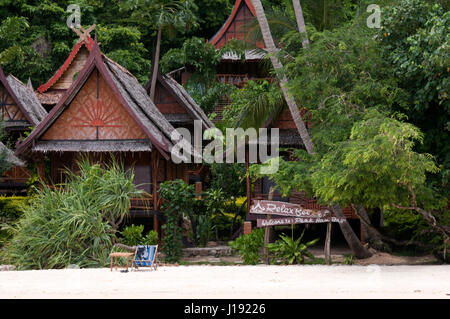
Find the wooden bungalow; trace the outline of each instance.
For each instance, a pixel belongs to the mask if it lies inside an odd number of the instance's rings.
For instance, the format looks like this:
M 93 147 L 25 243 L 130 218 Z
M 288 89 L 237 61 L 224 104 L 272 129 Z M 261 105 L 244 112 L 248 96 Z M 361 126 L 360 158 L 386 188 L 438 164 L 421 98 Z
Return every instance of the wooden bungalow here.
M 48 115 L 24 141 L 17 148 L 16 154 L 31 159 L 37 163 L 39 174 L 50 182 L 57 183 L 63 179 L 62 169 L 67 168 L 77 171 L 76 161 L 84 154 L 94 161 L 103 163 L 109 159 L 111 155 L 121 159 L 126 168 L 134 167 L 135 177 L 134 182 L 142 187 L 148 195 L 145 201 L 133 201 L 132 214 L 136 217 L 153 215 L 153 229 L 158 230 L 161 202 L 158 194 L 159 184 L 165 180 L 181 179 L 188 182 L 191 165 L 186 163 L 176 164 L 172 161 L 171 151 L 175 143 L 181 140 L 172 141 L 171 136 L 175 129 L 153 103 L 145 90 L 130 72 L 101 53 L 98 44 L 94 41 L 87 60 L 74 81 Z M 50 176 L 45 176 L 44 167 L 45 158 L 50 162 Z M 181 141 L 190 151 L 195 155 L 191 144 L 185 141 Z
M 22 139 L 30 128 L 35 127 L 47 116 L 46 110 L 42 107 L 33 91 L 12 75 L 6 77 L 0 65 L 0 105 L 2 113 L 3 124 L 6 135 L 4 139 L 14 148 L 17 142 Z M 30 173 L 26 168 L 23 162 L 11 161 L 14 166 L 6 172 L 4 172 L 0 178 L 0 193 L 8 194 L 26 191 L 26 181 L 31 177 Z

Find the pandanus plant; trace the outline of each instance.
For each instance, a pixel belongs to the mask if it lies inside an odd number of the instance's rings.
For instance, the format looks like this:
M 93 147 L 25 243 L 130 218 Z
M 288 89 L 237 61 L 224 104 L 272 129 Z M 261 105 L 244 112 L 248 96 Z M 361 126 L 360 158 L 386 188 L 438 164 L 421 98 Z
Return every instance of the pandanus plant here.
M 293 236 L 280 235 L 280 239 L 273 243 L 266 245 L 270 252 L 274 253 L 275 257 L 281 260 L 281 261 L 290 265 L 295 264 L 303 264 L 306 256 L 312 259 L 315 259 L 314 255 L 308 251 L 308 248 L 316 243 L 320 239 L 318 238 L 313 240 L 306 243 L 302 243 L 302 240 L 305 230 L 304 230 L 299 238 L 298 237 L 295 241 Z

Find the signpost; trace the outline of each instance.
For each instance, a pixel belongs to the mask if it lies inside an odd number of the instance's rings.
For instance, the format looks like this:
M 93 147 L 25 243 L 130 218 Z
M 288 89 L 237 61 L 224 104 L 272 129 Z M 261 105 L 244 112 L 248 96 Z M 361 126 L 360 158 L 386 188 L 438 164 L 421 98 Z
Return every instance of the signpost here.
M 252 214 L 266 215 L 266 219 L 257 219 L 257 228 L 266 227 L 297 224 L 327 223 L 327 231 L 325 245 L 325 258 L 328 265 L 330 264 L 331 255 L 330 251 L 331 229 L 331 222 L 343 223 L 347 219 L 343 218 L 334 217 L 330 211 L 326 209 L 319 210 L 307 209 L 302 208 L 300 205 L 284 202 L 265 200 L 254 200 L 249 212 Z M 272 217 L 274 215 L 283 217 Z

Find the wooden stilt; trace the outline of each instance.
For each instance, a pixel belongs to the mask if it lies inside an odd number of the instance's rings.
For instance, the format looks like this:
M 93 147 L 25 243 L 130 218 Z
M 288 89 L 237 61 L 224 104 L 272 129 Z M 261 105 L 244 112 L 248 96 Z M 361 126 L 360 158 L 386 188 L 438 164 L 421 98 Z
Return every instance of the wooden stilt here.
M 366 244 L 364 231 L 363 229 L 363 225 L 361 221 L 360 222 L 360 240 L 363 245 Z
M 250 208 L 252 204 L 251 195 L 251 186 L 249 172 L 249 155 L 247 150 L 246 155 L 246 175 L 247 173 L 246 180 L 246 184 L 247 202 L 247 215 L 248 215 Z

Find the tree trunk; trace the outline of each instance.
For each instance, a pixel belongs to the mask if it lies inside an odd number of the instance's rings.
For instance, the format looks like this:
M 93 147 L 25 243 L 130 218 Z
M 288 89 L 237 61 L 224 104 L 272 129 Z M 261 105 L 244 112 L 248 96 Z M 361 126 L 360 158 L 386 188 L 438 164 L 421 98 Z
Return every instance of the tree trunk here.
M 361 259 L 368 258 L 373 255 L 363 246 L 358 238 L 347 221 L 343 223 L 338 223 L 345 238 L 356 258 Z M 341 218 L 346 218 L 342 211 L 340 205 L 333 205 L 332 207 L 336 217 Z
M 293 119 L 296 126 L 308 153 L 313 154 L 314 152 L 313 145 L 309 134 L 301 116 L 298 106 L 293 97 L 289 93 L 287 87 L 287 79 L 285 75 L 279 75 L 278 76 L 283 95 L 287 103 Z M 277 56 L 278 51 L 275 45 L 263 7 L 260 0 L 252 0 L 252 3 L 255 9 L 257 19 L 259 23 L 263 37 L 266 49 L 268 51 L 273 67 L 276 72 L 282 71 L 283 66 Z
M 155 53 L 155 55 L 153 69 L 151 82 L 150 97 L 154 103 L 156 85 L 158 72 L 159 66 L 160 52 L 161 42 L 162 30 L 162 26 L 158 27 L 157 42 Z
M 377 250 L 381 251 L 390 252 L 391 250 L 389 246 L 383 241 L 383 237 L 381 234 L 372 224 L 366 210 L 363 205 L 360 204 L 355 207 L 356 215 L 360 218 L 361 226 L 365 235 L 366 239 L 370 246 Z
M 302 46 L 305 50 L 309 48 L 309 40 L 305 24 L 302 8 L 300 2 L 300 0 L 292 0 L 294 12 L 295 14 L 299 32 L 303 38 L 302 41 Z

